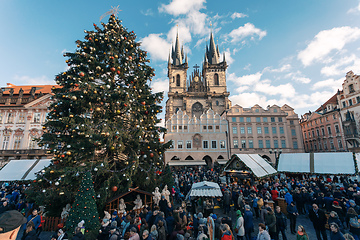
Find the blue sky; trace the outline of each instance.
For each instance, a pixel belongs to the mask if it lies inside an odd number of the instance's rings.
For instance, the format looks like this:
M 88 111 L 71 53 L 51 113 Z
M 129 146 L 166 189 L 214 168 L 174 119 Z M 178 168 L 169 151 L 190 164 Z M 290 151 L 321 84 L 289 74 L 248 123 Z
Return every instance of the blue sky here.
M 188 54 L 190 75 L 194 64 L 202 65 L 205 46 L 212 29 L 221 53 L 225 52 L 229 67 L 227 73 L 228 88 L 233 105 L 238 104 L 244 107 L 250 107 L 257 104 L 263 107 L 274 104 L 280 105 L 287 104 L 293 107 L 299 115 L 317 108 L 340 89 L 346 73 L 351 70 L 360 75 L 360 0 L 346 0 L 342 1 L 328 0 L 277 1 L 261 0 L 253 1 L 237 0 L 217 1 L 201 0 L 125 1 L 121 0 L 83 1 L 76 0 L 48 1 L 40 0 L 36 1 L 0 0 L 0 24 L 1 28 L 0 49 L 0 85 L 4 86 L 9 82 L 17 85 L 34 84 L 53 84 L 53 77 L 67 68 L 62 52 L 76 50 L 75 40 L 84 38 L 84 30 L 93 30 L 93 23 L 99 24 L 101 15 L 117 5 L 122 10 L 117 16 L 123 20 L 123 25 L 137 34 L 137 40 L 142 42 L 143 49 L 148 51 L 152 67 L 156 68 L 156 77 L 152 83 L 153 91 L 167 91 L 167 59 L 170 47 L 175 38 L 178 28 L 180 40 Z

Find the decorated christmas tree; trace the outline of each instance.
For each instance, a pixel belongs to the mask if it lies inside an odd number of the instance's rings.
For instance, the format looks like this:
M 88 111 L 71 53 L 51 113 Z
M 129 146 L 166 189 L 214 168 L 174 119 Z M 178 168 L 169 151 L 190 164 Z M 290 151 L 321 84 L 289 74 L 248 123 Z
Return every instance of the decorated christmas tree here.
M 128 31 L 115 16 L 111 15 L 107 23 L 102 23 L 101 27 L 94 24 L 95 31 L 85 31 L 85 41 L 76 40 L 77 48 L 74 53 L 65 53 L 68 70 L 57 75 L 55 81 L 61 88 L 53 88 L 55 102 L 51 105 L 47 120 L 43 127 L 44 133 L 39 144 L 44 146 L 48 149 L 48 153 L 54 154 L 51 165 L 39 174 L 37 181 L 28 192 L 28 197 L 42 204 L 46 205 L 50 215 L 59 216 L 63 206 L 74 201 L 75 194 L 79 188 L 82 173 L 90 171 L 93 177 L 96 200 L 101 209 L 107 199 L 131 187 L 139 187 L 145 190 L 154 183 L 156 176 L 155 171 L 162 171 L 163 165 L 162 155 L 165 149 L 169 147 L 170 143 L 164 144 L 160 142 L 160 135 L 166 130 L 155 125 L 161 121 L 156 117 L 163 109 L 159 104 L 163 98 L 163 93 L 152 93 L 150 83 L 155 74 L 149 63 L 146 52 L 140 49 L 140 44 L 135 41 L 136 36 L 133 31 Z
M 80 187 L 75 197 L 75 201 L 73 203 L 66 222 L 66 227 L 70 232 L 74 232 L 75 227 L 77 227 L 79 222 L 84 221 L 84 227 L 86 232 L 93 230 L 97 230 L 100 226 L 99 217 L 97 207 L 95 200 L 95 193 L 93 185 L 93 181 L 90 172 L 86 172 L 83 177 Z

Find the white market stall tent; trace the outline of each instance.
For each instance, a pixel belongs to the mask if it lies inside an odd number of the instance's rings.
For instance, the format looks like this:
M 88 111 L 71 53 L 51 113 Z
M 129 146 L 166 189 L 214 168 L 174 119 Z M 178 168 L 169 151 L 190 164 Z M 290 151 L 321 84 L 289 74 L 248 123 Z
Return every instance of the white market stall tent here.
M 357 174 L 358 170 L 357 169 L 358 164 L 360 155 L 356 154 L 355 160 L 352 152 L 329 152 L 325 153 L 291 153 L 281 154 L 279 159 L 278 170 L 279 172 L 300 173 L 323 174 L 343 174 L 352 175 Z
M 189 190 L 188 196 L 193 197 L 222 197 L 223 195 L 221 191 L 220 187 L 217 183 L 205 181 L 201 181 L 203 182 L 194 183 L 192 186 L 190 192 Z
M 36 173 L 40 171 L 44 168 L 50 165 L 50 159 L 26 159 L 22 160 L 12 160 L 3 167 L 0 171 L 0 181 L 11 181 L 28 180 L 32 180 L 36 179 L 36 177 L 35 173 Z
M 258 154 L 234 154 L 226 165 L 224 169 L 225 174 L 226 173 L 234 173 L 243 174 L 241 173 L 251 174 L 258 178 L 262 178 L 265 177 L 270 176 L 277 173 L 277 171 L 271 166 L 269 162 L 268 162 Z

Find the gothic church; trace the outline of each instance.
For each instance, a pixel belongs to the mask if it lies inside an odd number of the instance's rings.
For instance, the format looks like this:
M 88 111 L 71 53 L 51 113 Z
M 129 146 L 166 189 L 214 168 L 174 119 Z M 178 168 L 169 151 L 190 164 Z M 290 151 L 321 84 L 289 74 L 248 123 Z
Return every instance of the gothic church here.
M 219 47 L 215 45 L 213 35 L 211 32 L 210 39 L 210 45 L 206 47 L 206 51 L 201 73 L 199 70 L 199 66 L 195 65 L 193 70 L 188 80 L 187 75 L 188 65 L 187 56 L 184 57 L 183 47 L 180 46 L 178 33 L 176 39 L 175 48 L 173 47 L 171 55 L 169 55 L 168 66 L 169 90 L 168 95 L 168 99 L 166 103 L 166 109 L 165 122 L 178 111 L 181 110 L 189 116 L 199 118 L 203 113 L 210 109 L 212 109 L 215 113 L 220 114 L 231 107 L 231 103 L 228 97 L 230 92 L 227 92 L 226 81 L 226 72 L 227 66 L 224 53 L 223 61 L 220 61 L 220 56 Z

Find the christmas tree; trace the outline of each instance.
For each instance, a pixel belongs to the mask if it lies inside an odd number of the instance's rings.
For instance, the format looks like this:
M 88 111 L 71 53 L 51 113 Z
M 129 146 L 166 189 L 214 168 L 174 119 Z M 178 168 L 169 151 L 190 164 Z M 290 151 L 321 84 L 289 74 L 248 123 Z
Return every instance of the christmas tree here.
M 95 193 L 93 185 L 93 181 L 90 172 L 86 172 L 83 177 L 80 187 L 75 197 L 75 200 L 72 206 L 67 219 L 66 223 L 66 227 L 70 232 L 74 231 L 80 221 L 84 220 L 84 226 L 87 232 L 93 230 L 97 230 L 100 226 L 99 217 L 97 207 L 95 200 Z
M 105 202 L 108 198 L 132 187 L 137 186 L 145 190 L 154 180 L 156 171 L 162 170 L 163 164 L 162 153 L 170 146 L 170 142 L 165 144 L 160 142 L 160 136 L 166 129 L 155 125 L 161 121 L 156 117 L 163 109 L 159 104 L 163 98 L 163 93 L 152 93 L 149 85 L 155 74 L 153 69 L 149 66 L 146 52 L 140 49 L 140 44 L 135 41 L 136 36 L 134 32 L 129 32 L 114 15 L 110 15 L 108 23 L 102 23 L 102 28 L 94 24 L 95 31 L 85 31 L 85 41 L 76 40 L 77 48 L 74 53 L 64 53 L 69 69 L 56 76 L 56 82 L 61 88 L 53 88 L 55 102 L 51 105 L 48 120 L 43 127 L 44 132 L 39 144 L 47 147 L 49 153 L 54 154 L 51 165 L 40 173 L 36 182 L 28 193 L 30 199 L 35 199 L 40 203 L 46 205 L 50 215 L 59 216 L 61 211 L 59 207 L 73 201 L 76 192 L 80 184 L 79 176 L 84 172 L 91 171 L 93 177 L 97 203 L 99 208 L 103 207 Z

